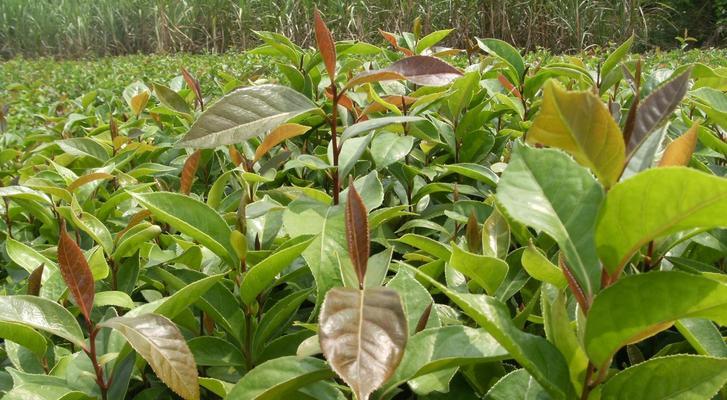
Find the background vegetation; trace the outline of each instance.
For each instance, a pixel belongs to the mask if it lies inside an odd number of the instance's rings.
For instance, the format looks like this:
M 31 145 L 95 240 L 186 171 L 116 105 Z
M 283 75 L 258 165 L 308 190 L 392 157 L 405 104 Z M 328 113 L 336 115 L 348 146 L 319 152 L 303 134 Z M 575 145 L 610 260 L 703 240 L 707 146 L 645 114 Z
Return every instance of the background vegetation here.
M 0 4 L 0 57 L 50 55 L 69 57 L 159 52 L 222 52 L 232 49 L 248 49 L 259 42 L 251 30 L 277 31 L 304 45 L 311 45 L 311 11 L 315 3 L 323 12 L 337 37 L 381 42 L 377 29 L 383 27 L 391 31 L 409 30 L 415 17 L 421 16 L 424 31 L 448 28 L 457 29 L 446 44 L 463 47 L 470 44 L 467 38 L 478 37 L 500 38 L 527 50 L 543 47 L 557 52 L 578 50 L 594 45 L 623 42 L 633 32 L 637 34 L 637 49 L 678 47 L 677 35 L 683 35 L 684 29 L 702 46 L 723 46 L 726 40 L 727 0 L 490 0 L 397 0 L 320 1 L 302 0 L 271 1 L 249 0 L 97 0 L 30 1 L 24 0 L 3 0 Z

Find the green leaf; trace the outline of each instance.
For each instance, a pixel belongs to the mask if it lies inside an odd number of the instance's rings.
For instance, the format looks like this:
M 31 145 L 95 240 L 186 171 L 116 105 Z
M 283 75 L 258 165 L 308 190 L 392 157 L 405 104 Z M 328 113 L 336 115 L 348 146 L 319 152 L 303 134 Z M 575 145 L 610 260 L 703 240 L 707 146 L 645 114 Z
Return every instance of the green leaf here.
M 371 153 L 377 168 L 382 169 L 405 157 L 411 150 L 414 143 L 414 138 L 410 136 L 403 136 L 399 134 L 390 132 L 383 132 L 373 137 L 371 145 Z
M 654 358 L 626 369 L 615 375 L 604 384 L 601 391 L 601 400 L 633 399 L 651 400 L 666 399 L 699 400 L 712 398 L 727 381 L 727 359 L 690 355 L 684 355 Z
M 557 266 L 550 262 L 540 250 L 531 243 L 530 243 L 528 247 L 524 250 L 521 261 L 523 267 L 528 273 L 532 277 L 542 282 L 547 282 L 561 289 L 567 288 L 567 283 L 563 271 Z
M 561 148 L 570 154 L 581 164 L 592 170 L 605 187 L 609 187 L 616 183 L 623 169 L 625 157 L 625 145 L 621 131 L 603 101 L 590 91 L 567 91 L 553 80 L 549 80 L 545 85 L 541 109 L 527 135 L 527 143 L 541 143 L 548 146 Z
M 698 354 L 719 357 L 727 357 L 727 345 L 724 340 L 720 331 L 711 321 L 699 318 L 688 318 L 677 321 L 675 325 L 679 331 L 692 346 L 696 350 Z
M 53 271 L 58 271 L 57 264 L 46 257 L 29 246 L 12 238 L 7 237 L 5 243 L 5 249 L 9 258 L 29 273 L 31 273 L 42 264 L 48 271 L 43 273 L 43 282 L 48 278 Z
M 466 365 L 502 360 L 508 358 L 509 354 L 492 336 L 482 329 L 476 329 L 460 325 L 426 329 L 414 335 L 409 339 L 405 353 L 399 366 L 393 375 L 382 389 L 381 398 L 405 382 L 426 374 Z
M 32 328 L 22 323 L 16 322 L 0 321 L 0 338 L 14 342 L 30 350 L 41 359 L 45 355 L 47 347 L 47 342 L 44 336 L 39 333 Z
M 171 109 L 181 113 L 190 113 L 190 109 L 189 105 L 179 94 L 168 87 L 164 85 L 155 83 L 153 85 L 154 92 L 160 102 Z
M 393 374 L 403 355 L 408 336 L 407 320 L 399 296 L 394 289 L 376 288 L 355 289 L 351 288 L 334 288 L 328 292 L 321 310 L 318 335 L 323 353 L 333 369 L 352 389 L 358 400 L 368 400 L 371 393 L 382 385 Z
M 524 400 L 546 400 L 551 399 L 547 392 L 533 378 L 525 369 L 518 369 L 508 374 L 498 381 L 488 392 L 485 399 L 490 400 L 509 400 L 513 399 Z
M 237 265 L 237 257 L 229 241 L 230 233 L 230 228 L 221 216 L 215 211 L 204 203 L 185 195 L 167 192 L 143 193 L 128 192 L 132 197 L 147 209 L 158 219 L 169 224 L 176 229 L 198 241 L 231 265 Z
M 652 240 L 692 228 L 706 229 L 727 226 L 727 179 L 684 167 L 665 167 L 647 170 L 614 186 L 607 195 L 599 216 L 595 238 L 600 258 L 609 273 L 618 274 L 638 250 Z
M 65 339 L 77 346 L 85 348 L 85 339 L 80 327 L 74 316 L 67 310 L 55 302 L 45 299 L 33 296 L 19 295 L 11 296 L 0 296 L 0 320 L 25 325 L 47 332 Z
M 215 285 L 222 280 L 223 274 L 222 274 L 202 278 L 190 283 L 178 290 L 171 296 L 160 299 L 156 301 L 144 304 L 128 312 L 125 316 L 135 317 L 150 313 L 158 314 L 167 318 L 174 319 L 181 313 L 186 310 Z
M 479 255 L 468 252 L 460 248 L 453 242 L 451 256 L 448 263 L 455 269 L 471 279 L 481 287 L 484 288 L 489 295 L 493 295 L 504 279 L 507 274 L 509 268 L 507 263 L 500 259 L 493 257 Z
M 98 307 L 111 306 L 119 307 L 127 309 L 131 309 L 135 308 L 135 304 L 131 298 L 127 293 L 118 291 L 105 291 L 96 293 L 94 299 L 94 307 Z
M 593 363 L 600 367 L 606 365 L 616 351 L 627 344 L 638 342 L 668 328 L 677 320 L 685 318 L 704 318 L 711 319 L 722 325 L 727 324 L 727 285 L 705 277 L 674 271 L 657 271 L 649 273 L 623 277 L 611 286 L 605 289 L 596 296 L 589 311 L 586 324 L 584 342 L 586 351 Z
M 246 304 L 252 304 L 260 293 L 264 290 L 276 279 L 277 275 L 290 265 L 313 241 L 315 237 L 300 236 L 296 236 L 287 247 L 269 256 L 251 268 L 244 276 L 240 288 L 242 301 Z
M 100 327 L 113 328 L 123 335 L 136 352 L 149 363 L 157 377 L 176 393 L 186 400 L 198 400 L 200 396 L 197 380 L 198 376 L 194 358 L 190 350 L 176 325 L 167 318 L 153 314 L 147 314 L 137 317 L 116 317 L 99 324 Z
M 220 366 L 224 367 L 231 366 L 240 366 L 245 365 L 245 360 L 243 355 L 239 349 L 231 343 L 221 338 L 212 336 L 202 336 L 194 338 L 187 342 L 190 350 L 193 355 L 197 365 L 202 366 Z
M 424 251 L 442 260 L 449 260 L 451 256 L 451 252 L 447 246 L 437 241 L 427 237 L 415 234 L 405 234 L 405 235 L 395 240 Z
M 259 365 L 242 377 L 229 393 L 228 399 L 245 400 L 278 400 L 311 383 L 332 378 L 335 374 L 324 361 L 310 357 L 287 356 L 274 359 Z
M 518 221 L 543 231 L 556 240 L 566 257 L 569 267 L 587 296 L 591 296 L 600 285 L 600 270 L 594 240 L 594 228 L 599 208 L 604 196 L 603 190 L 588 171 L 581 167 L 565 154 L 553 149 L 534 149 L 520 145 L 515 151 L 509 165 L 503 173 L 497 189 L 497 197 L 511 217 Z
M 331 206 L 304 198 L 290 202 L 283 215 L 283 221 L 286 231 L 293 237 L 304 235 L 317 235 L 302 254 L 315 279 L 317 292 L 317 306 L 320 306 L 326 293 L 330 288 L 342 285 L 341 270 L 339 266 L 339 259 L 344 262 L 349 260 L 346 240 L 343 208 L 339 206 Z
M 455 29 L 447 29 L 435 31 L 425 36 L 418 41 L 416 45 L 415 52 L 418 54 L 420 54 L 425 50 L 437 44 L 438 43 L 451 33 Z
M 568 399 L 575 396 L 570 380 L 568 368 L 565 360 L 558 350 L 544 338 L 521 331 L 513 322 L 506 306 L 501 302 L 492 297 L 485 295 L 464 294 L 456 293 L 419 270 L 404 266 L 415 272 L 423 279 L 436 287 L 497 340 L 519 364 L 523 366 L 554 399 Z
M 301 305 L 307 298 L 311 294 L 311 290 L 306 289 L 295 292 L 277 301 L 269 310 L 265 312 L 258 325 L 253 342 L 253 348 L 257 350 L 261 351 L 266 343 L 282 330 L 289 324 Z
M 498 39 L 486 38 L 488 39 L 478 39 L 477 40 L 478 45 L 481 49 L 505 62 L 512 70 L 515 79 L 516 79 L 515 83 L 520 83 L 524 80 L 525 68 L 525 64 L 523 59 L 517 49 L 516 49 L 508 43 Z
M 344 141 L 347 139 L 361 136 L 362 134 L 367 133 L 373 130 L 385 127 L 394 124 L 400 124 L 425 120 L 421 117 L 403 116 L 393 116 L 391 117 L 385 117 L 372 119 L 356 123 L 347 127 L 343 132 L 340 139 Z
M 635 37 L 633 33 L 627 40 L 618 47 L 610 54 L 608 56 L 601 66 L 600 71 L 601 78 L 607 76 L 614 68 L 618 66 L 619 62 L 627 55 L 634 41 Z
M 400 268 L 394 277 L 387 282 L 386 287 L 396 290 L 401 298 L 407 320 L 409 334 L 412 335 L 416 333 L 418 328 L 421 329 L 418 325 L 423 315 L 430 309 L 429 313 L 429 317 L 425 323 L 424 327 L 435 327 L 441 325 L 437 313 L 431 313 L 431 308 L 435 302 L 429 292 L 414 276 L 409 270 Z
M 183 147 L 212 148 L 224 145 L 236 144 L 265 133 L 296 116 L 311 111 L 318 110 L 317 106 L 310 100 L 299 92 L 284 86 L 268 84 L 264 85 L 240 88 L 228 94 L 203 112 L 178 145 Z

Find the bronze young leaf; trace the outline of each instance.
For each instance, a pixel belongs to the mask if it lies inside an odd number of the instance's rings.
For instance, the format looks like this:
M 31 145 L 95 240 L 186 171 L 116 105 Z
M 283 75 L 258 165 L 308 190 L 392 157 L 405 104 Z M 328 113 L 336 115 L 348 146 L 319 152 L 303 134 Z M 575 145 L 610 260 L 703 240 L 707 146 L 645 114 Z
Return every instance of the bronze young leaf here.
M 333 288 L 327 294 L 320 313 L 319 338 L 323 353 L 333 369 L 353 390 L 357 400 L 368 400 L 370 394 L 384 383 L 394 372 L 401 360 L 406 346 L 408 331 L 407 320 L 399 296 L 395 290 L 382 287 L 361 290 L 350 288 Z
M 95 293 L 94 280 L 89 266 L 83 253 L 76 242 L 67 234 L 65 221 L 61 219 L 60 224 L 60 237 L 58 245 L 58 258 L 61 274 L 86 321 L 90 322 L 90 314 L 93 307 L 93 302 Z
M 332 84 L 335 80 L 336 54 L 336 50 L 332 35 L 322 18 L 317 8 L 314 12 L 315 26 L 315 31 L 316 41 Z
M 201 150 L 196 150 L 193 154 L 189 156 L 185 162 L 182 170 L 180 182 L 180 192 L 186 195 L 190 193 L 193 181 L 198 167 L 199 161 L 201 154 Z
M 367 211 L 362 199 L 351 181 L 349 188 L 345 210 L 345 217 L 346 235 L 348 244 L 349 254 L 358 278 L 360 288 L 363 288 L 366 271 L 370 250 L 368 220 Z

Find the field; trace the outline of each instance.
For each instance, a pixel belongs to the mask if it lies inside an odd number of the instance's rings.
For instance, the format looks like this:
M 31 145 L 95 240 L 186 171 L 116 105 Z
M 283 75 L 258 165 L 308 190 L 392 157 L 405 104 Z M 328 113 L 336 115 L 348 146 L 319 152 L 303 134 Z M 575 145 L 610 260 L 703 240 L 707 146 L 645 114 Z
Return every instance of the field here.
M 727 399 L 727 262 L 727 50 L 719 49 L 632 52 L 635 39 L 563 55 L 541 50 L 524 53 L 502 40 L 481 38 L 467 51 L 441 47 L 451 30 L 384 33 L 371 43 L 335 40 L 317 13 L 310 47 L 303 47 L 279 34 L 257 31 L 258 47 L 247 52 L 201 55 L 140 55 L 73 60 L 11 58 L 0 65 L 0 394 L 3 399 L 284 399 L 364 400 L 447 399 Z

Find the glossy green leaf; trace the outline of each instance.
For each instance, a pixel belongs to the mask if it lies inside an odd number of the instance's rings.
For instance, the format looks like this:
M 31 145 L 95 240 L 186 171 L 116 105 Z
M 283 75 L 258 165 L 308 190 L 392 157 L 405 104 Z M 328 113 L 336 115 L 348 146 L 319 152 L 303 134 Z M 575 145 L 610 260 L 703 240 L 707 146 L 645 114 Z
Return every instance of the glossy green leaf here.
M 229 242 L 230 228 L 221 216 L 211 208 L 205 204 L 188 196 L 175 193 L 164 192 L 148 193 L 138 193 L 128 192 L 132 197 L 151 212 L 154 217 L 169 224 L 176 229 L 200 242 L 231 265 L 236 265 L 236 255 Z
M 18 295 L 11 296 L 0 296 L 0 320 L 29 326 L 33 328 L 47 332 L 65 339 L 77 346 L 81 347 L 85 347 L 85 340 L 79 324 L 70 312 L 55 302 L 34 296 Z
M 727 324 L 727 285 L 705 277 L 674 271 L 657 271 L 649 273 L 624 277 L 597 295 L 589 311 L 585 332 L 584 342 L 586 351 L 592 362 L 598 366 L 606 365 L 616 351 L 627 344 L 638 342 L 668 328 L 677 320 L 685 318 L 704 318 L 713 320 L 722 325 Z M 641 312 L 634 312 L 637 308 Z
M 511 44 L 498 39 L 488 38 L 486 39 L 477 39 L 477 43 L 481 49 L 502 60 L 511 68 L 518 83 L 524 80 L 525 66 L 524 60 L 518 51 Z
M 183 113 L 188 113 L 191 111 L 189 105 L 179 94 L 168 87 L 162 84 L 154 83 L 153 86 L 154 92 L 158 99 L 166 106 L 178 112 Z
M 187 343 L 197 365 L 204 366 L 240 366 L 245 365 L 245 359 L 239 348 L 227 341 L 221 338 L 212 336 L 201 336 L 189 340 Z
M 324 361 L 310 357 L 287 356 L 274 359 L 266 362 L 256 367 L 245 375 L 233 388 L 230 392 L 228 398 L 240 400 L 275 400 L 280 399 L 311 383 L 326 379 L 332 378 L 335 374 Z
M 0 338 L 14 342 L 28 349 L 38 356 L 42 358 L 45 354 L 47 347 L 47 342 L 44 336 L 39 333 L 32 328 L 23 323 L 4 321 L 0 321 Z
M 497 197 L 509 215 L 518 221 L 545 232 L 556 240 L 566 257 L 568 265 L 587 296 L 592 295 L 600 285 L 600 268 L 596 253 L 594 237 L 594 229 L 599 209 L 604 196 L 602 188 L 587 171 L 562 152 L 550 149 L 534 149 L 521 145 L 515 151 L 510 163 L 502 176 L 497 189 Z
M 727 226 L 727 179 L 684 167 L 665 167 L 652 169 L 641 173 L 616 185 L 609 191 L 599 216 L 595 238 L 599 255 L 606 269 L 612 274 L 620 272 L 636 252 L 651 240 L 692 228 L 700 228 L 707 229 L 716 227 Z
M 486 291 L 489 295 L 493 295 L 504 279 L 507 274 L 509 268 L 506 262 L 500 259 L 494 257 L 484 256 L 472 253 L 460 248 L 454 243 L 452 243 L 452 252 L 448 263 L 455 269 L 471 279 Z
M 409 154 L 414 143 L 414 138 L 410 136 L 403 136 L 396 133 L 388 132 L 383 132 L 373 137 L 371 145 L 371 153 L 378 170 L 384 168 L 403 158 Z
M 306 248 L 312 243 L 315 238 L 309 237 L 296 237 L 291 245 L 269 256 L 254 266 L 246 273 L 240 286 L 242 300 L 247 304 L 251 304 L 262 291 L 264 290 L 276 279 L 277 275 L 290 265 L 295 259 L 299 257 Z
M 727 359 L 690 355 L 678 355 L 674 356 L 654 358 L 629 368 L 615 375 L 603 385 L 600 398 L 604 400 L 614 400 L 639 399 L 647 400 L 668 399 L 699 400 L 712 398 L 727 381 Z
M 417 42 L 415 50 L 417 54 L 420 54 L 431 47 L 437 44 L 451 33 L 454 29 L 445 29 L 443 30 L 439 30 L 432 32 L 427 35 L 423 37 Z
M 538 382 L 524 369 L 518 369 L 508 374 L 501 379 L 490 389 L 485 397 L 488 400 L 508 400 L 512 399 L 527 400 L 547 400 L 551 398 Z
M 455 367 L 479 363 L 503 360 L 509 357 L 507 351 L 491 336 L 484 330 L 471 328 L 460 325 L 426 329 L 416 334 L 410 338 L 405 352 L 401 362 L 395 373 L 383 387 L 381 397 L 407 381 L 426 374 Z
M 530 243 L 523 253 L 521 262 L 523 267 L 528 273 L 532 277 L 542 282 L 547 282 L 561 289 L 565 288 L 568 285 L 563 271 L 557 266 L 550 262 L 545 255 L 541 253 L 539 249 Z
M 601 66 L 600 71 L 601 77 L 605 77 L 615 68 L 616 68 L 621 61 L 628 53 L 634 41 L 635 37 L 633 33 L 629 38 L 612 52 L 608 56 Z
M 574 392 L 570 380 L 568 368 L 565 360 L 558 350 L 544 338 L 524 332 L 515 326 L 505 305 L 494 298 L 486 295 L 460 294 L 453 291 L 418 270 L 413 270 L 422 278 L 439 289 L 500 343 L 518 363 L 524 367 L 553 398 L 562 399 L 573 398 Z

